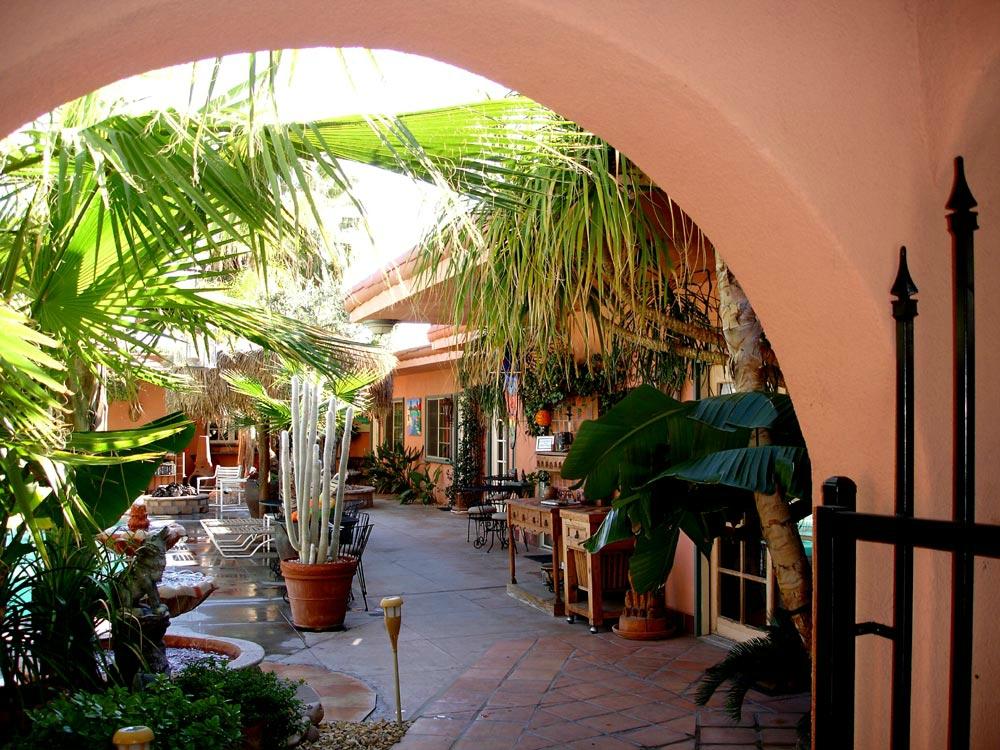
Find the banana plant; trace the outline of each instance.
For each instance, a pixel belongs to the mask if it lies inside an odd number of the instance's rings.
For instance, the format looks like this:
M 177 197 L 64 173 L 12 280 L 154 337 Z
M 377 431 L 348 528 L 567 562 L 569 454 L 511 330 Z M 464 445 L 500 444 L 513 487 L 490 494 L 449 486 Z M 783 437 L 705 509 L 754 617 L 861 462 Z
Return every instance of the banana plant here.
M 777 482 L 785 489 L 799 518 L 811 512 L 810 468 L 807 453 L 790 399 L 784 395 L 755 392 L 731 394 L 682 403 L 645 384 L 635 389 L 605 415 L 582 424 L 561 470 L 564 477 L 578 480 L 589 498 L 612 500 L 612 510 L 587 545 L 595 552 L 608 544 L 634 536 L 637 544 L 629 566 L 634 586 L 640 592 L 660 587 L 669 573 L 680 533 L 685 533 L 706 557 L 727 521 L 753 506 L 753 493 L 773 491 Z M 769 428 L 773 444 L 748 447 L 752 431 Z

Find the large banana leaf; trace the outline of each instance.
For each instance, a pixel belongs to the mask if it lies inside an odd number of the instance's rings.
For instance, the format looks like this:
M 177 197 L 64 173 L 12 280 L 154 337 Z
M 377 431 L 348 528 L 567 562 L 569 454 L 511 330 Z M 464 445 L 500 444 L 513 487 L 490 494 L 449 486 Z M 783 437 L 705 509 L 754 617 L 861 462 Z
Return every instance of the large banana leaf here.
M 768 428 L 772 436 L 801 436 L 788 397 L 754 393 L 742 393 L 680 404 L 652 388 L 641 385 L 601 419 L 584 422 L 564 464 L 563 476 L 582 480 L 588 494 L 599 497 L 618 492 L 611 511 L 587 545 L 593 553 L 612 543 L 634 536 L 637 542 L 630 569 L 635 589 L 645 592 L 662 584 L 672 565 L 678 536 L 683 531 L 706 556 L 727 519 L 751 506 L 754 492 L 773 493 L 778 483 L 791 498 L 799 498 L 797 517 L 808 512 L 811 475 L 807 452 L 800 444 L 747 447 L 753 429 Z
M 73 455 L 70 459 L 75 466 L 74 480 L 77 492 L 91 512 L 95 522 L 102 528 L 114 524 L 133 500 L 145 491 L 165 453 L 178 453 L 186 447 L 194 436 L 195 425 L 180 413 L 174 413 L 150 422 L 138 429 L 90 433 L 73 433 L 67 445 Z M 113 459 L 111 465 L 105 463 L 104 459 Z
M 691 415 L 691 419 L 704 423 L 718 430 L 729 431 L 764 428 L 773 432 L 772 440 L 783 445 L 804 445 L 799 425 L 791 399 L 788 395 L 763 392 L 742 392 L 701 399 Z
M 654 479 L 674 478 L 696 483 L 721 485 L 756 493 L 773 494 L 779 482 L 786 496 L 798 498 L 809 498 L 811 494 L 811 470 L 806 448 L 795 446 L 766 445 L 720 451 L 672 465 L 657 475 Z
M 598 420 L 588 420 L 581 425 L 560 473 L 564 478 L 580 480 L 576 486 L 583 486 L 588 497 L 595 499 L 609 498 L 616 489 L 627 491 L 633 478 L 642 472 L 642 466 L 648 465 L 653 453 L 666 451 L 668 440 L 668 425 L 671 420 L 688 411 L 688 407 L 650 386 L 642 385 L 635 389 Z

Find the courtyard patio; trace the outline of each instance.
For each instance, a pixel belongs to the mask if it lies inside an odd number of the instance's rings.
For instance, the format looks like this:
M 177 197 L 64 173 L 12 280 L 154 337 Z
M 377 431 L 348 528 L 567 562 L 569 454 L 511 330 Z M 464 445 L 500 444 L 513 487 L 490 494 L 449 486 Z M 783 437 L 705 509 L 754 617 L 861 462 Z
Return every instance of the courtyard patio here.
M 701 672 L 725 656 L 723 645 L 688 636 L 653 642 L 627 641 L 607 632 L 592 636 L 583 622 L 572 625 L 516 601 L 506 595 L 507 557 L 497 548 L 490 554 L 465 543 L 466 518 L 430 507 L 398 505 L 393 499 L 378 499 L 370 517 L 375 529 L 364 557 L 370 611 L 366 612 L 357 589 L 342 632 L 304 633 L 292 627 L 281 587 L 261 560 L 223 560 L 211 550 L 197 521 L 187 521 L 189 555 L 177 554 L 177 562 L 211 570 L 221 588 L 200 607 L 174 620 L 174 627 L 255 641 L 265 648 L 264 668 L 307 683 L 301 695 L 324 704 L 327 721 L 394 718 L 391 652 L 378 603 L 383 596 L 400 594 L 405 600 L 399 648 L 403 717 L 413 722 L 399 748 L 596 748 L 793 747 L 796 721 L 810 708 L 808 696 L 772 698 L 752 691 L 744 706 L 743 721 L 735 727 L 720 709 L 721 695 L 701 710 L 690 699 Z M 525 562 L 523 576 L 531 575 L 531 563 Z

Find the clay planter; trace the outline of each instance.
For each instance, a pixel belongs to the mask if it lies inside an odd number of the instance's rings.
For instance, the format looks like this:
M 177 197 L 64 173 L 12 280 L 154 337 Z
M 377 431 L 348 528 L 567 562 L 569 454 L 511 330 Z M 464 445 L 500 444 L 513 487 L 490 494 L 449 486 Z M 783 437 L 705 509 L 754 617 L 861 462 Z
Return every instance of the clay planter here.
M 302 630 L 328 630 L 342 627 L 346 615 L 348 599 L 358 562 L 356 558 L 342 555 L 338 560 L 319 564 L 304 564 L 296 560 L 281 560 L 281 573 L 286 581 L 288 597 L 291 606 L 293 625 Z

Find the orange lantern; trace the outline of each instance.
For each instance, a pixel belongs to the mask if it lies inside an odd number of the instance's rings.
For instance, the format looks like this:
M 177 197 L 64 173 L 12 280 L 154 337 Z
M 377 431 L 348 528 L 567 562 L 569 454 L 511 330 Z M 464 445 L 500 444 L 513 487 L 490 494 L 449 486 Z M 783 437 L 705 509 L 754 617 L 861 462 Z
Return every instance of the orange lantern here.
M 535 424 L 541 427 L 547 427 L 551 425 L 552 421 L 552 410 L 544 408 L 536 412 L 534 419 Z

